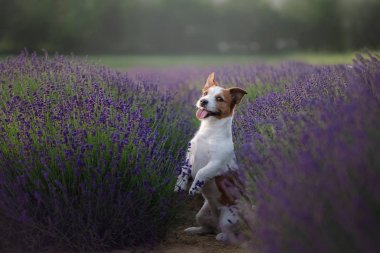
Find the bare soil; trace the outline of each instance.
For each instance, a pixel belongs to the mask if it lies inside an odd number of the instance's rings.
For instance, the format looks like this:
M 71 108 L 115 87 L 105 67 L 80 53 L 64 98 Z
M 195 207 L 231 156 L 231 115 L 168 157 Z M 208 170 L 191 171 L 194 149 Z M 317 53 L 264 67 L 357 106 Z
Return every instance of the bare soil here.
M 180 226 L 172 233 L 174 234 L 169 235 L 167 241 L 163 243 L 156 248 L 147 252 L 168 253 L 211 253 L 215 252 L 220 253 L 240 253 L 247 252 L 235 245 L 227 244 L 215 240 L 215 235 L 187 235 L 182 231 L 188 226 Z
M 189 202 L 185 211 L 180 214 L 179 219 L 180 225 L 176 226 L 173 230 L 168 232 L 166 240 L 165 240 L 158 245 L 152 248 L 145 248 L 133 251 L 112 251 L 112 253 L 243 253 L 247 252 L 237 245 L 229 244 L 217 241 L 215 238 L 216 235 L 188 235 L 183 232 L 184 229 L 191 226 L 197 226 L 195 219 L 196 214 L 201 207 L 203 202 L 202 198 L 200 196 L 190 201 Z

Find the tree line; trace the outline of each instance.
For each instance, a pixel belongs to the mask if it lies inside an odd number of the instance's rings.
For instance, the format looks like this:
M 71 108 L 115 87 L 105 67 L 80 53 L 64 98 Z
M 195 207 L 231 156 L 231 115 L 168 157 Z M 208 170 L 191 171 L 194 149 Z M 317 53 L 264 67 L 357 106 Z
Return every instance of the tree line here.
M 133 54 L 148 53 L 152 54 L 177 53 L 261 53 L 300 50 L 346 51 L 364 48 L 378 49 L 380 45 L 380 1 L 375 0 L 239 0 L 78 0 L 57 1 L 53 0 L 0 0 L 0 53 L 15 53 L 26 47 L 31 50 L 40 50 L 57 51 L 61 53 L 126 53 Z

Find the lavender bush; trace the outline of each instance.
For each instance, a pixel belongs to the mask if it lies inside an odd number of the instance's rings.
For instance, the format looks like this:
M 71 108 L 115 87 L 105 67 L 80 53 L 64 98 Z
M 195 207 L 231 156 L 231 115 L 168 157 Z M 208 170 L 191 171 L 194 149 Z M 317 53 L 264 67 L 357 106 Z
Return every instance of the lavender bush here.
M 248 101 L 240 105 L 236 112 L 234 122 L 234 139 L 244 185 L 244 193 L 239 205 L 243 222 L 241 233 L 233 239 L 243 244 L 249 252 L 379 252 L 380 246 L 377 238 L 380 233 L 380 145 L 380 63 L 377 57 L 357 58 L 352 66 L 344 65 L 317 66 L 294 62 L 273 65 L 228 66 L 213 68 L 175 68 L 167 70 L 137 69 L 125 74 L 102 67 L 90 65 L 77 59 L 59 56 L 49 58 L 23 54 L 0 63 L 0 247 L 5 248 L 11 243 L 34 249 L 53 244 L 81 250 L 129 247 L 154 242 L 164 236 L 170 222 L 178 210 L 179 196 L 172 193 L 175 177 L 174 172 L 180 166 L 187 143 L 199 123 L 194 116 L 194 103 L 199 96 L 205 77 L 214 70 L 218 82 L 225 87 L 240 86 L 248 91 Z
M 372 55 L 368 60 L 358 56 L 352 67 L 344 66 L 330 66 L 314 67 L 314 71 L 299 77 L 289 84 L 284 92 L 270 93 L 249 103 L 245 112 L 238 115 L 238 136 L 244 144 L 240 147 L 238 155 L 243 167 L 242 176 L 246 179 L 245 196 L 240 205 L 244 228 L 242 233 L 236 240 L 244 243 L 248 251 L 272 252 L 380 252 L 380 243 L 377 237 L 380 233 L 380 148 L 380 60 Z
M 276 65 L 230 66 L 213 69 L 194 69 L 176 70 L 179 76 L 170 71 L 141 71 L 141 75 L 148 73 L 159 78 L 178 94 L 177 99 L 190 105 L 194 104 L 204 80 L 200 78 L 215 70 L 218 83 L 226 87 L 237 86 L 242 87 L 248 91 L 248 102 L 239 106 L 235 114 L 234 125 L 234 137 L 237 155 L 242 171 L 241 175 L 245 182 L 240 207 L 243 225 L 239 235 L 234 238 L 235 242 L 240 243 L 250 252 L 380 252 L 378 237 L 380 233 L 380 189 L 377 182 L 380 182 L 380 136 L 378 132 L 380 125 L 380 64 L 378 58 L 370 55 L 367 60 L 359 55 L 352 66 L 346 65 L 317 66 L 294 62 Z M 232 194 L 240 192 L 229 188 Z M 191 114 L 192 109 L 184 108 Z
M 125 74 L 102 67 L 92 66 L 73 58 L 58 56 L 52 57 L 23 54 L 0 63 L 0 247 L 5 248 L 17 245 L 24 249 L 37 249 L 49 245 L 58 245 L 78 250 L 119 248 L 155 242 L 164 236 L 170 221 L 178 210 L 178 196 L 173 193 L 175 171 L 179 166 L 189 138 L 189 116 L 182 114 L 180 106 L 176 105 L 168 92 L 159 92 L 157 86 L 147 81 L 132 79 Z

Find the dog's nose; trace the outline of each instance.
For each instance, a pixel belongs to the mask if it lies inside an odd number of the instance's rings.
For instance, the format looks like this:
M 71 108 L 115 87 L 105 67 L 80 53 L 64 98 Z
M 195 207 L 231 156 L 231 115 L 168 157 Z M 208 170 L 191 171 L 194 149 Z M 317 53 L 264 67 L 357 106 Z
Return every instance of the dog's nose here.
M 208 104 L 208 100 L 204 99 L 200 100 L 200 105 L 203 107 L 207 105 Z

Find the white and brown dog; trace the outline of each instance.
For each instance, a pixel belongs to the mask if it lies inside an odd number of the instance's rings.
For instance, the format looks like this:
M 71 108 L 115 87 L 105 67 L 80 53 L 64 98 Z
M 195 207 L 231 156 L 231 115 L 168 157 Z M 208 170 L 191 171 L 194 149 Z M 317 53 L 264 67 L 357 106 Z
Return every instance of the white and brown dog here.
M 195 219 L 200 227 L 190 227 L 184 230 L 190 234 L 200 234 L 217 233 L 216 239 L 223 241 L 227 239 L 227 235 L 221 232 L 221 228 L 231 228 L 238 223 L 238 217 L 236 213 L 235 200 L 226 192 L 222 186 L 222 182 L 230 177 L 232 171 L 236 171 L 237 167 L 232 138 L 232 120 L 235 107 L 247 92 L 240 88 L 234 88 L 224 89 L 217 84 L 214 78 L 214 72 L 209 75 L 203 90 L 203 96 L 196 102 L 197 109 L 196 116 L 201 122 L 200 128 L 191 141 L 187 156 L 188 162 L 190 166 L 184 166 L 175 186 L 175 191 L 183 191 L 187 189 L 190 177 L 194 179 L 189 192 L 190 196 L 201 192 L 205 201 L 203 206 L 197 214 Z

